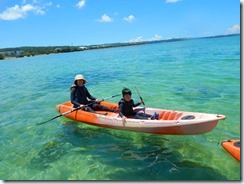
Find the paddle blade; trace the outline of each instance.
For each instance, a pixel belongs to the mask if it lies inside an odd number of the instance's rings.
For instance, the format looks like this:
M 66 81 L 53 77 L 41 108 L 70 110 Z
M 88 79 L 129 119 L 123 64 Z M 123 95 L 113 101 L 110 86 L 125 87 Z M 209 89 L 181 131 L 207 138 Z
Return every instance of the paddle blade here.
M 145 107 L 145 104 L 141 96 L 140 98 L 142 103 Z
M 145 106 L 144 100 L 142 98 L 136 86 L 135 87 L 135 88 L 140 99 L 143 105 Z
M 39 125 L 44 124 L 53 120 L 67 114 L 71 113 L 80 109 L 81 109 L 81 107 L 77 107 L 79 108 L 76 108 L 72 110 L 66 112 L 56 116 L 44 122 L 39 123 L 36 125 Z
M 39 125 L 44 124 L 53 120 L 57 118 L 62 116 L 62 114 L 59 115 L 54 117 L 44 122 L 38 123 L 36 124 Z

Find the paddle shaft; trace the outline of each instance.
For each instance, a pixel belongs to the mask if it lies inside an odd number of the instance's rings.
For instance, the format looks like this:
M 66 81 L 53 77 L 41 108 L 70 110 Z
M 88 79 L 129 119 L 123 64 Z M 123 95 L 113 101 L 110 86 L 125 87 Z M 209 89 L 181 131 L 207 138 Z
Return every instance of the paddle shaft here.
M 136 85 L 135 88 L 140 99 L 143 105 L 145 106 L 145 104 L 142 98 L 139 93 L 139 90 L 138 92 Z
M 36 125 L 39 125 L 44 124 L 53 120 L 60 117 L 73 112 L 78 110 L 82 108 L 81 107 L 77 107 L 77 108 L 71 110 L 63 113 L 48 120 L 44 122 L 39 123 Z M 101 100 L 102 101 L 106 100 L 110 98 L 114 98 L 115 97 L 120 96 L 119 93 L 118 95 L 114 95 L 109 97 L 107 97 Z M 84 107 L 87 106 L 91 105 L 97 102 L 95 101 L 94 101 L 90 103 L 84 106 Z

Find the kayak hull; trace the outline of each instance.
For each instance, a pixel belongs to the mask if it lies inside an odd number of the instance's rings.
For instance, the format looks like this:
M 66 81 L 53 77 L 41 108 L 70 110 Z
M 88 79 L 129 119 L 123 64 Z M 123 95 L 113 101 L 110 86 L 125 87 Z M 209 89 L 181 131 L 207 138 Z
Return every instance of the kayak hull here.
M 240 162 L 240 140 L 225 140 L 221 142 L 222 147 L 232 156 L 237 160 Z
M 159 115 L 159 120 L 153 120 L 149 119 L 147 120 L 127 118 L 126 122 L 123 122 L 121 117 L 118 116 L 118 113 L 106 112 L 106 116 L 103 112 L 96 111 L 96 113 L 92 113 L 81 110 L 79 110 L 63 115 L 66 117 L 77 122 L 80 122 L 96 126 L 115 129 L 132 131 L 136 132 L 140 132 L 156 134 L 171 135 L 190 135 L 201 134 L 206 133 L 214 129 L 217 125 L 219 121 L 225 119 L 225 115 L 212 114 L 178 111 L 161 109 L 136 107 L 134 111 L 150 114 L 154 114 L 156 111 Z M 71 102 L 66 102 L 56 106 L 56 110 L 61 114 L 69 111 L 73 109 Z M 118 108 L 118 104 L 103 101 L 101 104 L 114 109 Z

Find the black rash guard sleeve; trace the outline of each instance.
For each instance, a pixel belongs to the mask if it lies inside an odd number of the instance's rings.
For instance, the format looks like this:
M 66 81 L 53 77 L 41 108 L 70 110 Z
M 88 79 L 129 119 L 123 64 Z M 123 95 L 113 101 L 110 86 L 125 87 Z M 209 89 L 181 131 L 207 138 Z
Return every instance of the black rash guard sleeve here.
M 72 88 L 70 93 L 70 97 L 71 103 L 78 107 L 78 106 L 82 105 L 76 101 L 75 97 L 76 89 L 74 88 Z
M 135 106 L 132 107 L 137 107 L 138 106 L 142 103 L 140 102 L 139 102 L 133 105 Z

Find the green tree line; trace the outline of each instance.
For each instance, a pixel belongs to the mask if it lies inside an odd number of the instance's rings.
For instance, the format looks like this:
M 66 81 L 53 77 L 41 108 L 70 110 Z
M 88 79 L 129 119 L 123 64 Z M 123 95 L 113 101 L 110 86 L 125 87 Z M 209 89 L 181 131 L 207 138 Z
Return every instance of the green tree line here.
M 9 57 L 17 57 L 32 56 L 44 54 L 48 54 L 66 52 L 68 52 L 81 51 L 85 49 L 83 47 L 73 46 L 53 46 L 51 47 L 24 47 L 8 48 L 0 49 L 0 59 L 3 59 Z
M 214 38 L 219 37 L 232 36 L 241 35 L 239 34 L 232 34 L 228 35 L 220 35 L 207 37 L 193 38 L 174 38 L 166 40 L 162 40 L 146 41 L 138 42 L 120 43 L 102 44 L 98 45 L 82 46 L 48 46 L 28 47 L 24 47 L 6 48 L 0 49 L 0 60 L 11 57 L 23 57 L 28 56 L 26 57 L 32 56 L 46 54 L 58 53 L 69 52 L 81 51 L 95 49 L 99 49 L 115 47 L 120 47 L 137 45 L 146 44 L 152 44 L 156 43 L 167 42 L 182 41 L 190 39 Z

